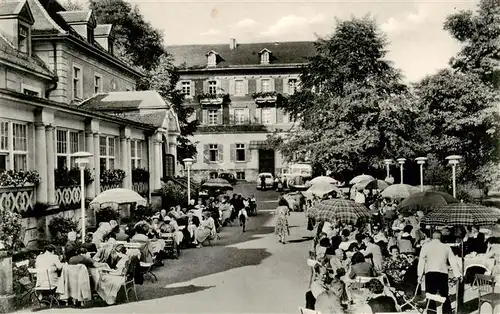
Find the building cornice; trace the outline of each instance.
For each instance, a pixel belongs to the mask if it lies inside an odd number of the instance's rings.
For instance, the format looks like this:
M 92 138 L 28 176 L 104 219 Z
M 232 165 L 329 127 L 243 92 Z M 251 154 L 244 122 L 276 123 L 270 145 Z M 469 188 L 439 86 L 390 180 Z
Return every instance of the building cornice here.
M 143 77 L 144 74 L 131 68 L 125 63 L 121 60 L 114 56 L 93 46 L 71 34 L 65 33 L 59 33 L 57 34 L 32 34 L 32 40 L 40 41 L 61 40 L 67 40 L 92 53 L 112 63 L 120 68 L 126 72 L 130 73 L 137 77 Z
M 42 98 L 31 96 L 25 94 L 2 88 L 0 88 L 0 99 L 10 100 L 23 103 L 35 107 L 47 108 L 76 115 L 87 118 L 97 118 L 103 121 L 114 123 L 116 123 L 122 126 L 130 126 L 141 129 L 151 131 L 157 130 L 158 128 L 152 125 L 137 122 L 127 119 L 117 117 L 89 110 L 79 108 L 75 106 L 71 106 L 66 104 Z
M 56 78 L 55 76 L 51 76 L 34 70 L 29 68 L 10 61 L 5 59 L 0 56 L 0 63 L 4 64 L 9 67 L 40 77 L 48 80 L 52 80 Z
M 306 63 L 299 63 L 295 64 L 281 64 L 259 65 L 241 65 L 224 67 L 192 68 L 185 69 L 181 68 L 178 68 L 179 73 L 194 73 L 215 72 L 232 72 L 252 70 L 256 70 L 260 71 L 271 70 L 275 71 L 278 70 L 290 70 L 301 69 L 308 64 Z

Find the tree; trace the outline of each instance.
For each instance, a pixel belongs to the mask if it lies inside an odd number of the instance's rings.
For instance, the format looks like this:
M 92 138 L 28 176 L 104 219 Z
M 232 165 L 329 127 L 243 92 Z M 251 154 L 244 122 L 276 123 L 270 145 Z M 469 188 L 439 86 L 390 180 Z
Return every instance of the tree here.
M 131 5 L 123 0 L 89 0 L 90 9 L 94 12 L 96 19 L 99 24 L 114 24 L 115 48 L 116 54 L 132 64 L 148 71 L 154 68 L 158 65 L 160 58 L 165 52 L 163 44 L 163 36 L 160 31 L 152 27 L 150 23 L 145 21 L 137 6 L 132 7 Z
M 68 11 L 74 11 L 83 10 L 83 8 L 82 4 L 77 1 L 67 0 L 66 0 L 63 5 L 64 8 Z
M 475 14 L 470 10 L 464 11 L 448 16 L 444 25 L 444 29 L 448 31 L 453 37 L 464 45 L 456 57 L 451 60 L 452 67 L 462 72 L 472 72 L 478 75 L 485 82 L 494 83 L 498 85 L 500 77 L 498 70 L 500 59 L 500 45 L 498 44 L 500 37 L 500 2 L 497 0 L 480 0 L 477 11 Z
M 406 86 L 402 84 L 400 72 L 385 59 L 387 42 L 386 38 L 378 29 L 374 20 L 368 16 L 360 19 L 355 18 L 345 21 L 337 21 L 336 31 L 328 39 L 319 39 L 316 43 L 316 55 L 311 58 L 301 75 L 301 90 L 291 96 L 285 110 L 300 121 L 300 128 L 285 138 L 280 139 L 275 136 L 270 140 L 284 155 L 288 160 L 293 159 L 297 152 L 310 152 L 312 161 L 339 175 L 351 176 L 360 172 L 377 172 L 382 169 L 382 159 L 402 155 L 408 155 L 415 147 L 414 122 L 418 112 L 414 107 L 413 97 Z

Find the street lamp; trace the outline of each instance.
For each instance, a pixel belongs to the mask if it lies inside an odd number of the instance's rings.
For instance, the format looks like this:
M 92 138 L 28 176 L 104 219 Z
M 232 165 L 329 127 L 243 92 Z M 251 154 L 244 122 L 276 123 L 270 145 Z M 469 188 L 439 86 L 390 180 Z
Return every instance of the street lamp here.
M 81 200 L 81 229 L 82 243 L 85 243 L 85 197 L 84 190 L 85 192 L 84 171 L 85 167 L 90 161 L 90 157 L 94 156 L 88 152 L 77 152 L 73 154 L 72 153 L 71 157 L 75 158 L 75 163 L 79 166 L 80 172 L 80 180 L 81 190 L 80 194 Z
M 405 164 L 406 160 L 405 158 L 398 158 L 397 161 L 400 165 L 400 174 L 401 178 L 400 180 L 401 182 L 399 183 L 403 184 L 403 165 Z
M 392 165 L 394 163 L 392 159 L 384 159 L 383 161 L 386 166 L 386 173 L 387 173 L 386 177 L 389 178 L 390 178 L 390 165 Z
M 424 191 L 423 186 L 423 166 L 425 163 L 427 159 L 426 157 L 418 157 L 414 160 L 420 165 L 420 189 L 422 193 Z
M 452 169 L 452 173 L 453 191 L 453 197 L 456 197 L 456 166 L 461 158 L 461 156 L 455 155 L 451 155 L 447 157 L 444 159 L 448 160 L 448 164 L 451 165 Z
M 190 191 L 190 187 L 191 189 L 190 182 L 190 169 L 193 163 L 194 163 L 194 159 L 190 158 L 186 158 L 182 160 L 184 164 L 184 165 L 187 169 L 187 185 L 188 203 L 189 206 L 191 198 Z

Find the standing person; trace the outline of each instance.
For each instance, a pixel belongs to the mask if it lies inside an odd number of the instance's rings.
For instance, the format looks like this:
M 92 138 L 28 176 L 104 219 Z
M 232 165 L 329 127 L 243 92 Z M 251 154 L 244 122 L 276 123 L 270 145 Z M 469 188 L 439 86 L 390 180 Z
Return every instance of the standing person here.
M 245 207 L 239 210 L 238 216 L 240 221 L 240 226 L 242 226 L 242 231 L 245 232 L 246 221 L 248 220 L 248 216 L 246 208 Z
M 261 175 L 260 177 L 261 187 L 262 191 L 266 191 L 266 183 L 265 176 Z
M 453 268 L 454 277 L 461 278 L 455 256 L 449 246 L 441 242 L 441 233 L 437 231 L 432 234 L 432 240 L 422 246 L 418 263 L 418 282 L 420 282 L 425 273 L 425 282 L 426 292 L 433 294 L 438 294 L 446 298 L 446 300 L 443 305 L 443 313 L 452 313 L 451 303 L 448 294 L 449 290 L 448 273 L 448 263 Z M 436 310 L 436 303 L 431 301 L 429 310 L 434 311 Z
M 277 209 L 276 208 L 277 220 L 275 227 L 275 234 L 277 235 L 279 242 L 285 244 L 286 242 L 286 237 L 287 233 L 289 236 L 289 228 L 287 216 L 289 216 L 289 209 L 287 205 L 288 204 L 284 198 L 280 198 Z

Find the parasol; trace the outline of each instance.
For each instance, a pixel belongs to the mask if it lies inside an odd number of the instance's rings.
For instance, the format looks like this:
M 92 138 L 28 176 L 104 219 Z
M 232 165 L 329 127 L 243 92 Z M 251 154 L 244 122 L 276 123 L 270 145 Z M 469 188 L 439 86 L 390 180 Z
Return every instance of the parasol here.
M 349 223 L 356 224 L 360 220 L 368 220 L 371 216 L 371 214 L 367 208 L 363 205 L 350 200 L 338 199 L 332 199 L 330 200 L 326 200 L 319 203 L 312 208 L 307 213 L 308 216 L 317 220 L 324 220 L 333 223 Z
M 381 196 L 385 198 L 389 198 L 394 199 L 399 198 L 403 199 L 408 197 L 413 194 L 419 192 L 419 189 L 410 185 L 404 184 L 395 184 L 388 187 L 383 191 L 382 190 Z
M 449 204 L 456 203 L 460 202 L 452 196 L 444 192 L 430 191 L 425 192 L 419 192 L 411 195 L 405 199 L 399 204 L 398 208 L 401 212 L 412 213 L 417 211 L 421 211 L 427 213 L 435 208 L 442 207 Z
M 342 193 L 341 190 L 334 185 L 323 181 L 315 184 L 308 188 L 303 194 L 309 199 L 315 196 L 322 198 L 323 196 L 328 194 L 334 191 L 336 192 L 340 195 Z
M 339 183 L 338 181 L 331 177 L 327 176 L 318 176 L 309 181 L 307 185 L 312 186 L 316 184 L 325 182 L 326 183 L 335 185 Z
M 233 190 L 233 188 L 229 182 L 227 180 L 219 178 L 213 178 L 215 179 L 210 179 L 203 183 L 201 187 L 204 188 L 214 189 L 227 190 Z
M 375 180 L 375 178 L 369 175 L 362 174 L 355 177 L 349 182 L 350 185 L 354 185 L 360 183 L 364 181 L 371 180 Z
M 440 207 L 426 215 L 423 219 L 422 222 L 428 225 L 447 225 L 470 226 L 493 226 L 500 218 L 500 214 L 491 208 L 479 205 L 466 203 L 453 203 Z
M 372 189 L 384 190 L 391 185 L 391 184 L 383 180 L 378 180 L 375 179 L 371 180 L 366 180 L 361 182 L 356 185 L 357 190 L 374 190 Z
M 91 201 L 90 205 L 97 204 L 102 205 L 100 204 L 111 203 L 120 204 L 137 203 L 137 205 L 147 206 L 147 201 L 143 197 L 133 190 L 121 188 L 117 188 L 113 189 L 109 189 L 101 193 Z

